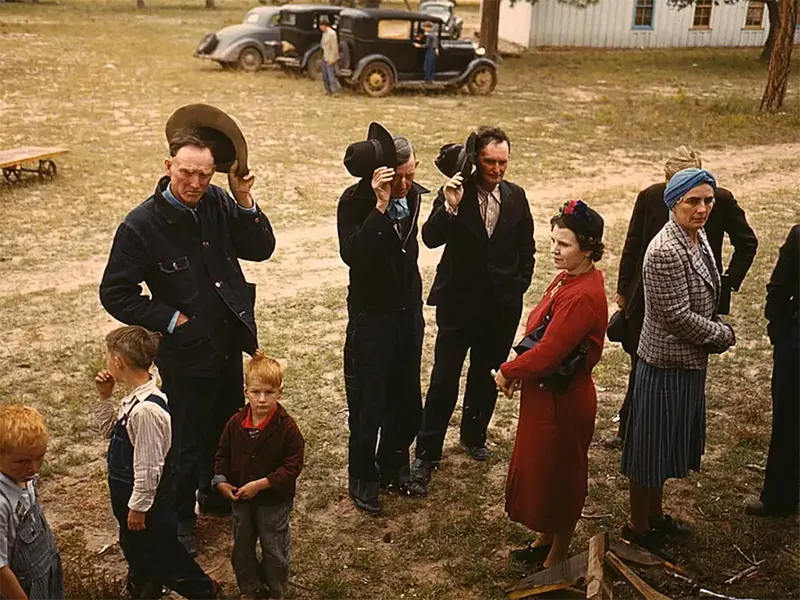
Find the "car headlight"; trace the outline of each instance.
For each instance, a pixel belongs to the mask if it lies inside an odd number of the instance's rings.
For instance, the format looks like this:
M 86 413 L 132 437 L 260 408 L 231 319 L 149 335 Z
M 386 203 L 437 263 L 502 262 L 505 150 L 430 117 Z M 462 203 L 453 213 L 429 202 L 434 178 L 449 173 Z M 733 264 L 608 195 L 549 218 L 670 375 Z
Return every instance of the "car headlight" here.
M 486 49 L 482 47 L 478 47 L 475 51 L 476 55 L 480 56 L 484 56 L 486 53 Z

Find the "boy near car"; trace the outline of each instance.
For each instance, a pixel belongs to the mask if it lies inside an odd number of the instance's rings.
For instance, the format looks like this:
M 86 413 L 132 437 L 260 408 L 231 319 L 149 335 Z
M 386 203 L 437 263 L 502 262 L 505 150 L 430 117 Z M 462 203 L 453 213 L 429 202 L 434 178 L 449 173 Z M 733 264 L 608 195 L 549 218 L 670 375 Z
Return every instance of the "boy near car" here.
M 338 38 L 336 32 L 331 26 L 328 18 L 323 16 L 320 20 L 319 28 L 322 33 L 322 37 L 320 43 L 323 55 L 322 66 L 322 77 L 324 89 L 326 95 L 334 95 L 338 94 L 340 87 L 337 78 L 335 68 L 336 62 L 340 59 L 338 44 Z
M 107 457 L 109 489 L 113 513 L 119 523 L 119 543 L 129 566 L 127 585 L 130 598 L 159 598 L 163 584 L 187 598 L 216 598 L 216 585 L 196 563 L 178 539 L 177 520 L 173 491 L 174 471 L 170 453 L 172 438 L 171 419 L 166 395 L 159 390 L 150 372 L 159 344 L 159 336 L 140 326 L 123 326 L 112 331 L 106 336 L 107 354 L 107 369 L 96 374 L 95 383 L 100 398 L 93 409 L 100 431 L 110 440 Z M 111 399 L 117 381 L 131 391 L 118 405 Z
M 35 483 L 47 449 L 48 433 L 41 415 L 32 407 L 10 404 L 0 406 L 0 595 L 4 598 L 40 600 L 63 598 L 63 580 L 60 553 L 38 500 Z
M 266 592 L 270 598 L 282 598 L 288 575 L 291 542 L 289 522 L 296 488 L 296 480 L 303 467 L 304 440 L 296 424 L 279 403 L 283 388 L 283 376 L 280 363 L 257 351 L 245 367 L 245 395 L 249 403 L 229 420 L 223 431 L 216 455 L 213 483 L 221 494 L 232 502 L 234 540 L 231 560 L 242 598 L 252 598 Z M 256 544 L 261 544 L 261 561 L 256 556 Z

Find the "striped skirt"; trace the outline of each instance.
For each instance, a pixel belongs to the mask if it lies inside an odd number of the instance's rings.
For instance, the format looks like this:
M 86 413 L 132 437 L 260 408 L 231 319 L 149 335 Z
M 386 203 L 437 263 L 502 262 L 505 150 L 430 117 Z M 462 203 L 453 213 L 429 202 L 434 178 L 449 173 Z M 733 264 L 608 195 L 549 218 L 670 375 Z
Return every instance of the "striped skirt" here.
M 685 478 L 691 471 L 699 471 L 705 444 L 706 417 L 705 412 L 705 388 L 706 370 L 664 369 L 653 366 L 640 359 L 637 364 L 634 388 L 625 436 L 621 468 L 623 474 L 640 485 L 647 487 L 661 487 L 668 478 Z

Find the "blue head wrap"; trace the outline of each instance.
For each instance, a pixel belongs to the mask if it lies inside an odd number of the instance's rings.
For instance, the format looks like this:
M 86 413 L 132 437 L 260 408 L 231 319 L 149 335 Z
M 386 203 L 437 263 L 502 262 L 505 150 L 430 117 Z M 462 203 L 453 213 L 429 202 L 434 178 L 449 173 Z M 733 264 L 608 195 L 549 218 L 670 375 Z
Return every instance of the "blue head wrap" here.
M 713 175 L 705 169 L 693 168 L 688 168 L 677 172 L 668 182 L 664 194 L 664 202 L 669 209 L 672 209 L 677 202 L 689 191 L 693 188 L 704 183 L 709 184 L 716 192 L 716 181 Z

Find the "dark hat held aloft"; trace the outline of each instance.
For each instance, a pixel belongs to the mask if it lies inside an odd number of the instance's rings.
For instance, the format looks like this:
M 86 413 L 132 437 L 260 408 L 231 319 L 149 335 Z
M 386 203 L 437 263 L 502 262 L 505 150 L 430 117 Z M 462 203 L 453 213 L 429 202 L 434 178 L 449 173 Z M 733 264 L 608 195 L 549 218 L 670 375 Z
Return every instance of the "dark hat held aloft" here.
M 354 176 L 360 178 L 370 176 L 378 167 L 388 167 L 393 168 L 398 166 L 396 150 L 392 135 L 381 125 L 376 122 L 371 122 L 368 131 L 367 140 L 353 143 L 346 150 L 343 162 L 348 171 Z
M 473 132 L 468 137 L 465 144 L 447 144 L 441 147 L 439 154 L 434 162 L 439 171 L 448 177 L 452 177 L 457 173 L 461 173 L 463 179 L 468 178 L 475 163 L 475 146 L 477 135 Z

